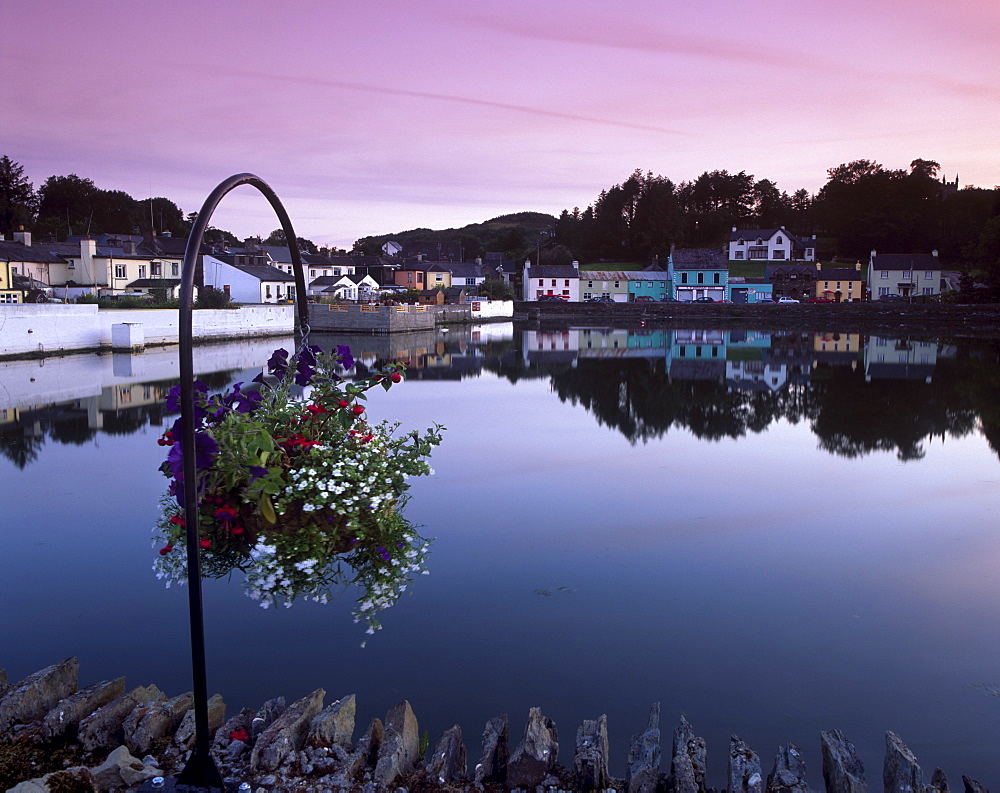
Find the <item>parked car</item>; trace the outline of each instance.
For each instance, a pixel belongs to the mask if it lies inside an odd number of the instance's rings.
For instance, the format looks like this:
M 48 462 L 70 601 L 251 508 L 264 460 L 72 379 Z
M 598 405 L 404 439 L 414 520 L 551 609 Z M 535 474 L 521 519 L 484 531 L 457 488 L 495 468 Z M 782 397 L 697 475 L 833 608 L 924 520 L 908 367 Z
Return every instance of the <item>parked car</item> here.
M 715 299 L 707 296 L 703 296 L 705 297 L 700 297 L 694 300 L 694 302 L 701 303 L 712 303 L 716 302 Z
M 537 302 L 564 302 L 565 298 L 559 295 L 541 295 L 536 298 Z
M 668 303 L 676 303 L 683 302 L 679 300 L 671 297 L 665 297 L 659 302 Z
M 612 297 L 605 295 L 593 297 L 586 300 L 585 302 L 592 303 L 612 303 L 616 302 Z
M 725 304 L 733 304 L 733 301 L 728 299 L 724 299 L 717 301 L 717 302 Z
M 813 303 L 832 303 L 836 301 L 826 298 L 821 298 L 815 297 L 810 299 L 806 302 Z
M 799 304 L 800 300 L 788 297 L 779 297 L 776 302 L 780 304 Z
M 635 302 L 640 303 L 650 303 L 657 302 L 653 297 L 649 296 L 638 296 L 635 298 Z
M 891 293 L 879 296 L 879 301 L 890 302 L 899 302 L 905 300 L 901 295 L 894 293 Z

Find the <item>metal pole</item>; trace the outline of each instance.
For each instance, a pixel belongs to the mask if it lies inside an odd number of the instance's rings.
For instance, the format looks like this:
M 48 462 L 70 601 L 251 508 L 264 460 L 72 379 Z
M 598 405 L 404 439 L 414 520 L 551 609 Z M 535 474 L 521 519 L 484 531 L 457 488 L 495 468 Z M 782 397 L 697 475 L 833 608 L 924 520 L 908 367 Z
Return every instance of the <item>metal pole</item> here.
M 191 790 L 223 790 L 224 786 L 219 771 L 210 753 L 205 642 L 199 550 L 199 523 L 197 475 L 195 452 L 194 393 L 192 314 L 195 269 L 203 238 L 214 210 L 225 195 L 237 187 L 246 184 L 257 188 L 267 199 L 277 214 L 288 243 L 295 272 L 296 302 L 300 331 L 308 334 L 308 309 L 303 268 L 293 228 L 284 207 L 270 186 L 254 174 L 244 173 L 230 177 L 218 185 L 209 196 L 198 214 L 187 243 L 182 267 L 179 306 L 179 353 L 184 493 L 193 687 L 195 719 L 195 747 L 177 782 Z

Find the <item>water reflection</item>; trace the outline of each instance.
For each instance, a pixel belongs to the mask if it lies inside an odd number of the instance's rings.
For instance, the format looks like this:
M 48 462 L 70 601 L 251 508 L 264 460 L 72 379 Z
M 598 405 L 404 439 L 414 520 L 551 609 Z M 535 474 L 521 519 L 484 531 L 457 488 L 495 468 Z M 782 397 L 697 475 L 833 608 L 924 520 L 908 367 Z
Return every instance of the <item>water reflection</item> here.
M 548 378 L 558 399 L 583 406 L 603 425 L 614 428 L 633 444 L 664 436 L 672 427 L 685 429 L 707 441 L 762 432 L 776 421 L 807 422 L 823 450 L 845 457 L 892 451 L 902 462 L 923 458 L 925 442 L 933 438 L 961 437 L 980 428 L 994 451 L 1000 453 L 1000 413 L 993 398 L 1000 380 L 997 341 L 955 342 L 836 333 L 595 328 L 514 331 L 511 323 L 377 337 L 313 336 L 312 341 L 327 349 L 346 342 L 353 350 L 358 365 L 347 376 L 358 375 L 391 361 L 407 361 L 410 380 L 459 380 L 492 371 L 510 380 Z M 168 378 L 176 376 L 172 353 L 136 355 L 64 358 L 58 377 L 49 376 L 50 394 L 35 376 L 53 365 L 13 361 L 0 370 L 5 398 L 0 404 L 0 453 L 22 468 L 34 460 L 46 441 L 83 444 L 99 433 L 129 433 L 161 422 L 160 406 L 171 379 L 134 380 L 133 372 Z M 213 388 L 225 384 L 239 368 L 260 371 L 274 346 L 294 344 L 292 339 L 236 345 L 203 357 L 199 375 Z M 224 358 L 230 365 L 212 374 L 207 367 Z

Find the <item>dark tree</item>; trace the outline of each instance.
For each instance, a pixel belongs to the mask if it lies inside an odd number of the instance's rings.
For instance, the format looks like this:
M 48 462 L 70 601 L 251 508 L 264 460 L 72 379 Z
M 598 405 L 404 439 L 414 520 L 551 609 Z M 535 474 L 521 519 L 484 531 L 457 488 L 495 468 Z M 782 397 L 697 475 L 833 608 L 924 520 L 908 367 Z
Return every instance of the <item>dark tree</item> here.
M 21 165 L 4 156 L 0 160 L 0 233 L 8 233 L 18 230 L 20 226 L 31 227 L 37 205 L 37 198 L 34 192 L 32 183 L 28 180 Z
M 70 235 L 83 235 L 91 233 L 93 217 L 96 207 L 98 189 L 91 180 L 82 178 L 73 173 L 67 176 L 50 176 L 39 190 L 39 204 L 36 229 L 39 233 L 52 235 L 60 239 Z

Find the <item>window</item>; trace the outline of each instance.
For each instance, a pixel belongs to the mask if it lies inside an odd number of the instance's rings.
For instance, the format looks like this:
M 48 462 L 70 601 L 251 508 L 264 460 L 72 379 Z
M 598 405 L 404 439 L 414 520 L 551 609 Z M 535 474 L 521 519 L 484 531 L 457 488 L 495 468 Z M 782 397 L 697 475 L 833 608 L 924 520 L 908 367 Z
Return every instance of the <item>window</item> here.
M 162 276 L 162 263 L 157 261 L 152 261 L 150 267 L 151 265 L 151 275 L 155 277 L 156 276 Z
M 317 271 L 314 269 L 310 269 L 310 277 L 314 279 L 317 275 Z
M 266 288 L 265 295 L 266 299 L 270 299 L 272 295 L 271 294 L 271 289 L 270 285 L 267 285 Z
M 719 285 L 720 281 L 720 273 L 714 273 L 714 283 Z
M 174 261 L 171 265 L 171 275 L 176 278 L 179 274 L 179 264 Z
M 340 276 L 341 274 L 341 268 L 337 267 L 333 268 L 333 275 L 336 276 Z
M 115 278 L 119 279 L 123 279 L 127 277 L 126 272 L 126 264 L 115 264 Z
M 886 339 L 882 337 L 876 337 L 876 346 L 886 346 Z
M 737 244 L 738 246 L 742 246 L 746 243 L 745 242 L 743 238 L 741 238 L 737 240 Z
M 473 275 L 473 277 L 466 277 L 465 280 L 465 285 L 475 285 L 476 283 L 476 279 Z
M 785 258 L 785 251 L 781 250 L 773 250 L 773 259 L 779 260 Z
M 704 282 L 704 274 L 703 272 L 699 272 L 698 274 L 697 272 L 697 283 L 699 284 L 703 284 Z
M 648 288 L 652 288 L 654 287 L 654 283 L 652 282 L 647 282 L 647 286 Z
M 879 293 L 878 291 L 879 296 L 881 296 L 889 294 L 889 288 L 887 287 L 879 287 Z
M 620 283 L 619 281 L 615 281 L 614 284 L 615 289 L 620 288 Z
M 836 285 L 836 289 L 839 290 L 841 289 L 841 282 L 837 282 Z
M 681 283 L 685 284 L 688 283 L 688 273 L 682 273 L 681 276 Z
M 743 251 L 736 251 L 735 254 L 735 259 L 741 260 L 745 257 Z
M 538 279 L 538 285 L 539 287 L 543 287 L 543 279 Z
M 934 275 L 933 271 L 927 270 L 929 271 L 925 271 L 925 278 L 932 278 L 935 276 Z
M 587 282 L 588 289 L 589 288 L 593 288 L 594 284 L 593 280 Z
M 556 286 L 556 281 L 557 280 L 553 279 L 551 281 L 551 286 L 554 287 Z
M 901 278 L 907 281 L 911 279 L 911 271 L 903 271 L 902 275 L 901 273 Z
M 923 294 L 926 295 L 932 295 L 934 294 L 933 287 L 924 287 L 923 290 Z
M 880 278 L 884 279 L 888 279 L 889 275 L 888 271 L 880 271 Z
M 146 278 L 146 265 L 138 265 L 138 278 L 141 279 Z
M 6 293 L 4 294 L 0 294 L 0 303 L 13 304 L 18 303 L 18 295 L 14 293 Z
M 776 244 L 783 244 L 783 239 L 780 235 L 776 237 Z
M 593 294 L 590 292 L 584 292 L 583 294 L 583 298 L 584 300 L 588 300 L 592 298 Z
M 760 259 L 762 260 L 767 258 L 767 248 L 750 248 L 748 259 Z

